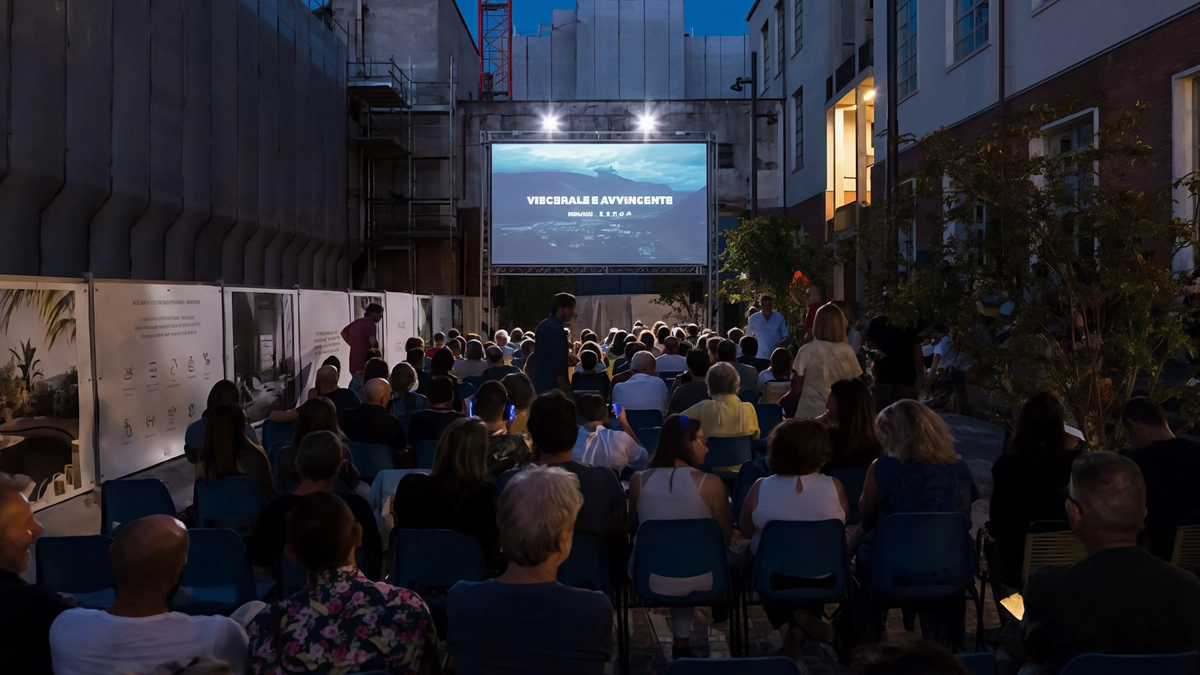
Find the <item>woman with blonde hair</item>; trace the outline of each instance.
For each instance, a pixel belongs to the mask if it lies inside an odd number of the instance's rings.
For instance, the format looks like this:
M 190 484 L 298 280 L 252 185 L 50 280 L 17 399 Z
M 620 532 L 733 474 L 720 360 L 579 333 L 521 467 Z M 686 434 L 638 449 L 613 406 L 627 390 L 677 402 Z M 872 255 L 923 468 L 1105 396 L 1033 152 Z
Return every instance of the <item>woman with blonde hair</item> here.
M 835 382 L 861 377 L 863 371 L 853 350 L 847 343 L 846 315 L 833 303 L 828 303 L 818 308 L 812 327 L 813 341 L 804 345 L 799 349 L 792 366 L 795 374 L 792 381 L 792 391 L 799 397 L 794 417 L 798 419 L 816 418 L 824 413 L 831 387 Z
M 395 365 L 390 374 L 389 380 L 392 390 L 390 408 L 389 412 L 402 420 L 416 411 L 430 407 L 427 399 L 416 391 L 419 379 L 415 369 L 409 363 L 401 362 Z

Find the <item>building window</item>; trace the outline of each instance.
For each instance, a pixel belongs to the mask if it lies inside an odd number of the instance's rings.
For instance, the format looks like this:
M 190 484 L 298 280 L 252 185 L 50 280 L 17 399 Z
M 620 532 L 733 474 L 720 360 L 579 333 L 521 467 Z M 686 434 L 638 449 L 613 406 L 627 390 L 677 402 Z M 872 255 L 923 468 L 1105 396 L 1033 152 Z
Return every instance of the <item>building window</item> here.
M 794 20 L 794 48 L 795 52 L 799 52 L 803 48 L 804 4 L 804 0 L 794 0 L 795 5 Z
M 785 54 L 785 31 L 786 25 L 784 17 L 783 2 L 782 1 L 775 7 L 776 29 L 776 45 L 779 65 L 777 75 L 778 76 L 782 74 Z
M 984 46 L 988 41 L 989 22 L 988 17 L 988 0 L 954 0 L 955 10 L 955 44 L 954 61 L 957 62 L 965 58 Z
M 734 155 L 734 143 L 718 143 L 718 169 L 730 169 L 735 168 Z
M 917 0 L 901 0 L 897 7 L 897 41 L 898 97 L 902 99 L 917 90 Z
M 763 56 L 763 62 L 762 67 L 763 75 L 762 90 L 765 92 L 767 88 L 767 83 L 771 76 L 771 58 L 770 41 L 769 22 L 764 22 L 761 32 L 761 52 Z
M 804 122 L 803 99 L 803 87 L 793 95 L 794 117 L 794 166 L 798 169 L 804 167 Z

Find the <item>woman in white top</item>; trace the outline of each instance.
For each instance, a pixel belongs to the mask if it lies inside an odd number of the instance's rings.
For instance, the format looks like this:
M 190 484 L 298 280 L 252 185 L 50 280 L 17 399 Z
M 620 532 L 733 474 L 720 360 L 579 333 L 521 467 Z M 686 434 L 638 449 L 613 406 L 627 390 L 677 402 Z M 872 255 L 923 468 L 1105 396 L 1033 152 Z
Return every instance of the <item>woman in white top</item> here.
M 726 546 L 731 539 L 733 528 L 726 489 L 721 480 L 697 469 L 704 461 L 707 454 L 705 435 L 698 420 L 682 415 L 671 415 L 663 423 L 657 448 L 648 470 L 635 474 L 630 482 L 628 498 L 631 509 L 639 524 L 652 520 L 676 520 L 714 518 L 720 524 Z M 691 655 L 689 643 L 693 608 L 671 608 L 674 641 L 673 658 L 683 658 Z M 690 584 L 694 580 L 680 580 L 686 582 L 669 590 L 681 594 L 703 589 Z
M 844 523 L 848 509 L 848 501 L 843 487 L 837 479 L 821 474 L 821 468 L 831 455 L 830 442 L 825 427 L 815 420 L 793 420 L 785 420 L 771 432 L 768 442 L 768 457 L 774 475 L 758 479 L 751 488 L 744 502 L 739 521 L 739 534 L 751 540 L 750 551 L 757 553 L 762 531 L 770 521 L 813 521 L 838 520 Z M 814 620 L 819 621 L 822 610 L 819 606 L 808 608 L 764 602 L 764 610 L 776 630 L 789 623 L 793 629 L 783 634 L 786 651 L 804 641 L 798 629 Z
M 847 343 L 846 317 L 840 308 L 829 302 L 818 309 L 813 324 L 813 341 L 801 347 L 793 364 L 794 376 L 791 390 L 799 393 L 799 401 L 794 417 L 798 419 L 811 419 L 823 415 L 831 387 L 836 381 L 854 379 L 862 375 L 863 371 L 853 350 Z

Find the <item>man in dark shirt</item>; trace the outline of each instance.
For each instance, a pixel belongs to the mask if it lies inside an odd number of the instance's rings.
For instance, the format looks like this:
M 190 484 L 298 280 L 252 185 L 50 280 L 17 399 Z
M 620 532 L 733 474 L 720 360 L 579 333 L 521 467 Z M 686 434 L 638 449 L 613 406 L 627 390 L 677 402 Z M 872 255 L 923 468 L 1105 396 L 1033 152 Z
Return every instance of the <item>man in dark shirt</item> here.
M 536 366 L 533 370 L 532 378 L 536 393 L 541 394 L 558 389 L 569 395 L 572 393 L 568 373 L 569 367 L 574 366 L 570 362 L 570 353 L 566 328 L 574 319 L 576 312 L 576 297 L 567 293 L 559 293 L 552 298 L 549 316 L 538 325 L 535 334 L 535 352 L 537 356 Z
M 295 493 L 276 497 L 268 503 L 258 518 L 253 536 L 249 541 L 247 555 L 252 564 L 272 569 L 277 567 L 286 542 L 286 516 L 304 495 L 316 492 L 334 492 L 346 462 L 342 442 L 333 432 L 320 431 L 307 434 L 300 443 L 295 462 L 301 481 Z M 344 500 L 363 530 L 363 536 L 360 550 L 365 567 L 362 572 L 372 579 L 381 580 L 383 553 L 381 536 L 370 504 L 361 496 L 343 490 L 335 493 Z
M 1087 557 L 1076 565 L 1048 569 L 1034 575 L 1025 586 L 1022 632 L 1030 662 L 1060 671 L 1074 656 L 1084 653 L 1123 654 L 1166 654 L 1200 651 L 1200 578 L 1157 558 L 1137 545 L 1137 536 L 1146 512 L 1146 486 L 1136 463 L 1112 452 L 1085 453 L 1074 463 L 1066 508 L 1071 527 L 1087 549 Z
M 505 354 L 503 350 L 497 346 L 493 345 L 488 347 L 485 352 L 487 361 L 487 368 L 484 369 L 481 375 L 483 382 L 502 380 L 507 375 L 521 372 L 519 368 L 504 363 Z
M 427 358 L 424 351 L 418 348 L 408 350 L 406 354 L 406 362 L 416 371 L 418 386 L 416 392 L 422 395 L 426 394 L 427 388 L 431 375 L 425 369 L 425 362 Z
M 1163 559 L 1170 559 L 1174 546 L 1176 528 L 1200 518 L 1200 493 L 1195 484 L 1196 476 L 1200 476 L 1200 443 L 1174 437 L 1161 408 L 1148 397 L 1136 397 L 1129 400 L 1123 410 L 1121 419 L 1131 450 L 1125 454 L 1136 462 L 1142 472 L 1146 486 L 1147 512 L 1145 522 L 1154 554 Z
M 741 338 L 739 345 L 743 354 L 736 362 L 754 367 L 760 373 L 765 370 L 770 366 L 770 362 L 768 358 L 758 358 L 759 348 L 758 340 L 754 336 L 748 335 Z
M 442 433 L 452 422 L 466 416 L 453 410 L 454 386 L 450 379 L 444 376 L 434 376 L 430 382 L 428 396 L 431 407 L 413 413 L 410 419 L 408 440 L 411 447 L 415 447 L 423 441 L 438 441 Z
M 367 382 L 364 389 L 366 399 L 362 406 L 345 411 L 342 421 L 341 427 L 351 441 L 358 443 L 371 443 L 388 445 L 392 450 L 397 468 L 408 468 L 415 465 L 406 449 L 407 443 L 404 429 L 400 420 L 387 411 L 391 398 L 391 387 L 386 379 L 376 378 Z
M 29 566 L 31 545 L 43 531 L 23 494 L 30 484 L 28 478 L 0 473 L 0 671 L 32 675 L 48 675 L 52 673 L 49 639 L 49 629 L 59 614 L 74 605 L 57 594 L 39 585 L 28 585 L 19 575 Z
M 688 380 L 677 384 L 671 396 L 668 407 L 668 414 L 680 413 L 709 397 L 705 377 L 710 366 L 710 361 L 706 350 L 698 349 L 689 352 L 686 358 L 688 369 L 686 376 L 690 376 Z

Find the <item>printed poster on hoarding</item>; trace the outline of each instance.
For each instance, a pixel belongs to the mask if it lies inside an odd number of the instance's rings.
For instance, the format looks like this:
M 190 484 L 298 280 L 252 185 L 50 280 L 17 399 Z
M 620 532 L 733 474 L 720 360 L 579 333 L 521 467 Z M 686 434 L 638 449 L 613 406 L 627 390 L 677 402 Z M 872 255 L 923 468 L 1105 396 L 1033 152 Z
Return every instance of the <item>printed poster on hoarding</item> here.
M 299 295 L 299 306 L 300 380 L 301 386 L 299 391 L 300 401 L 307 400 L 310 390 L 315 387 L 316 371 L 321 365 L 332 358 L 338 363 L 340 373 L 339 382 L 342 387 L 348 386 L 353 376 L 349 373 L 350 347 L 341 336 L 341 330 L 350 323 L 350 309 L 346 292 L 307 290 L 300 290 Z
M 297 361 L 296 323 L 297 291 L 269 291 L 258 289 L 225 287 L 225 341 L 226 368 L 238 388 L 240 404 L 246 414 L 248 422 L 255 423 L 266 419 L 272 411 L 290 410 L 297 405 Z

